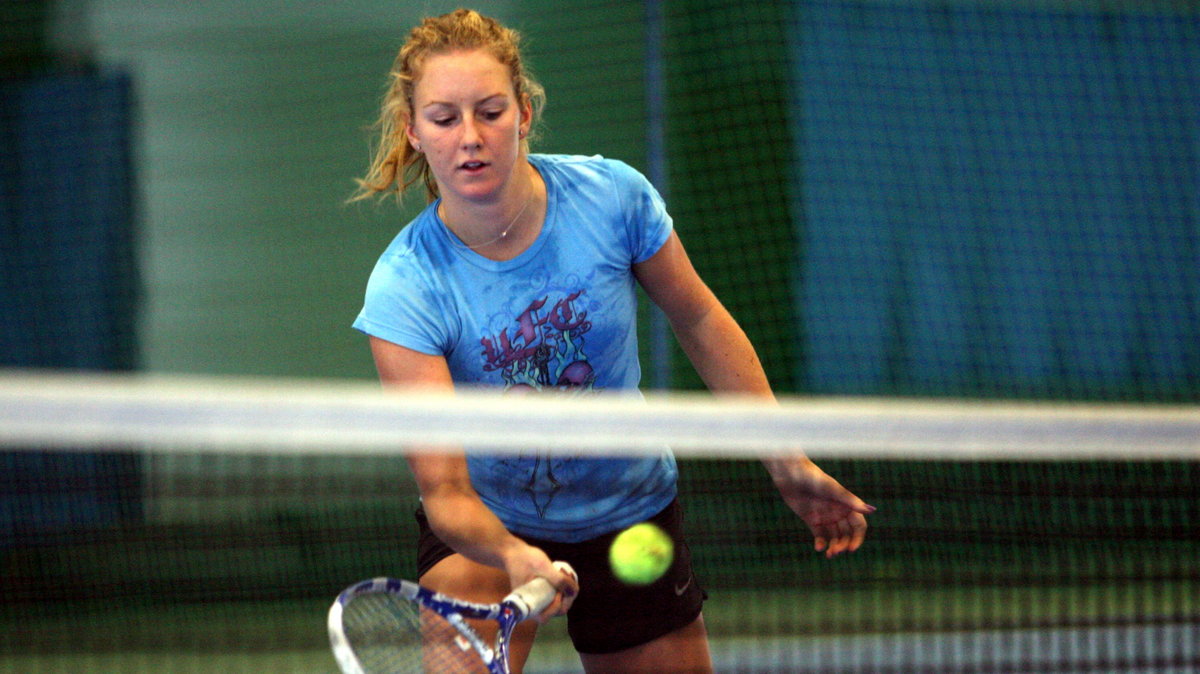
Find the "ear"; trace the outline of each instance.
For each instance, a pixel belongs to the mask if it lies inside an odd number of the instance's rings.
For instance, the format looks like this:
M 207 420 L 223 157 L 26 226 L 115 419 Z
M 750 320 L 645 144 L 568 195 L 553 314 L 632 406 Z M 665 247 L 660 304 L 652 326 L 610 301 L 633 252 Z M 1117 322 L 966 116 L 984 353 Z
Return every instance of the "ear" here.
M 522 96 L 520 107 L 521 119 L 519 130 L 519 135 L 521 139 L 525 139 L 530 132 L 533 119 L 533 115 L 532 104 L 528 96 Z
M 417 152 L 421 152 L 421 143 L 415 132 L 414 127 L 410 120 L 405 120 L 404 125 L 405 135 L 409 143 Z

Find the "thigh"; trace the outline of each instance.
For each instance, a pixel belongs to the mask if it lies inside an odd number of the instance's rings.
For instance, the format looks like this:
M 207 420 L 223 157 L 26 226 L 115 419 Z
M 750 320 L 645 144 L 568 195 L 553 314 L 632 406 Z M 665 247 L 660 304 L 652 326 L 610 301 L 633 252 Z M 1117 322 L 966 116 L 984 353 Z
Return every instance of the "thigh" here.
M 443 558 L 426 571 L 419 579 L 421 586 L 464 600 L 480 603 L 497 603 L 510 592 L 508 576 L 503 570 L 476 563 L 456 553 Z M 510 653 L 509 661 L 514 674 L 520 674 L 530 653 L 537 629 L 536 621 L 529 620 L 517 626 L 509 645 Z M 493 621 L 467 621 L 489 644 L 493 644 L 497 633 L 497 624 Z
M 586 673 L 619 674 L 645 673 L 649 672 L 679 674 L 707 674 L 713 671 L 703 616 L 699 616 L 692 623 L 644 644 L 621 651 L 598 654 L 580 654 Z

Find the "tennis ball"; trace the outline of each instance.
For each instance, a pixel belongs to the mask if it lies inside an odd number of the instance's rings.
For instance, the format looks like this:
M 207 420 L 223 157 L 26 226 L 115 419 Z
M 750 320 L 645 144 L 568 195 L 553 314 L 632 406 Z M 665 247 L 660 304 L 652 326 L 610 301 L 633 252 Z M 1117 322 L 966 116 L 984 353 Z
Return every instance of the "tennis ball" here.
M 659 579 L 672 564 L 674 552 L 674 546 L 671 537 L 657 526 L 647 521 L 632 526 L 618 534 L 613 541 L 609 553 L 609 559 L 614 575 L 622 582 L 629 585 L 647 585 Z

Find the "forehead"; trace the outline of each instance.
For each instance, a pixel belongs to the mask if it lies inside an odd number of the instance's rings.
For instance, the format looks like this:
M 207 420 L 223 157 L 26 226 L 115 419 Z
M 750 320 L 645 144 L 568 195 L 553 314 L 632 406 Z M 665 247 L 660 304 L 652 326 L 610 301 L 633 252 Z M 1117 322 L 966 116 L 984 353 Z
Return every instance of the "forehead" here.
M 485 50 L 460 51 L 429 55 L 424 61 L 414 87 L 414 96 L 417 100 L 432 101 L 452 101 L 477 95 L 483 97 L 512 92 L 512 83 L 509 68 Z

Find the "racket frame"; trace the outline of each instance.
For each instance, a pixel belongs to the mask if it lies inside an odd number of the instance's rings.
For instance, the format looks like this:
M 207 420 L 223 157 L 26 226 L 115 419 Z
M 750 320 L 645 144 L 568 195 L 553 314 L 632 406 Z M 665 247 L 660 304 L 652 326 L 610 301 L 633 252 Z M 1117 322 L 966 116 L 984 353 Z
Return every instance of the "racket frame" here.
M 492 674 L 509 674 L 508 652 L 511 635 L 517 624 L 529 617 L 536 615 L 552 602 L 557 592 L 546 578 L 537 578 L 516 589 L 497 604 L 483 604 L 465 601 L 436 592 L 410 581 L 386 577 L 379 577 L 355 583 L 341 592 L 329 610 L 327 624 L 331 647 L 335 658 L 343 674 L 364 674 L 364 670 L 344 631 L 343 616 L 346 606 L 362 595 L 382 593 L 389 594 L 425 607 L 446 619 L 469 644 Z M 494 646 L 489 645 L 466 623 L 465 619 L 480 619 L 497 621 L 499 628 Z M 559 562 L 556 566 L 574 576 L 574 571 L 565 563 Z

